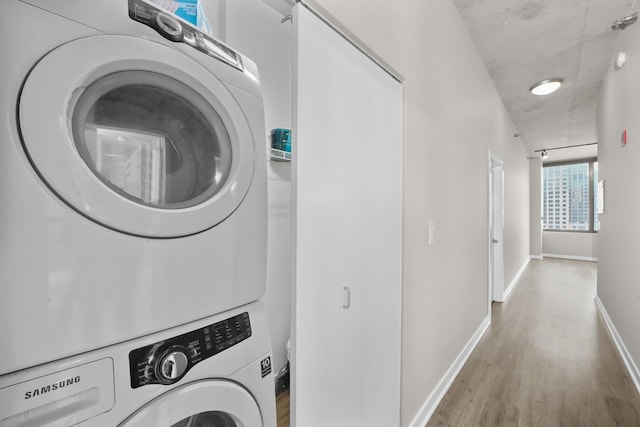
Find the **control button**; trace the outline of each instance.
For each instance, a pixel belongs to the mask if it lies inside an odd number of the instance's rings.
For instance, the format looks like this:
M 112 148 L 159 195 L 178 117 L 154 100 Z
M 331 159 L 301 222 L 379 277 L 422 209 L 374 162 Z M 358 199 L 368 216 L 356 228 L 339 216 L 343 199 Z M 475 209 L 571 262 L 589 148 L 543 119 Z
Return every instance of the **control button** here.
M 171 16 L 165 13 L 158 13 L 155 18 L 154 25 L 160 34 L 161 34 L 166 38 L 172 41 L 176 41 L 177 42 L 182 40 L 182 26 L 178 20 Z
M 183 41 L 193 47 L 197 48 L 198 46 L 196 36 L 193 32 L 187 31 L 186 28 L 182 35 Z M 205 333 L 209 333 L 207 329 L 205 329 Z
M 163 354 L 156 366 L 156 375 L 160 382 L 167 384 L 173 383 L 183 376 L 188 367 L 189 363 L 188 357 L 182 349 L 172 348 Z

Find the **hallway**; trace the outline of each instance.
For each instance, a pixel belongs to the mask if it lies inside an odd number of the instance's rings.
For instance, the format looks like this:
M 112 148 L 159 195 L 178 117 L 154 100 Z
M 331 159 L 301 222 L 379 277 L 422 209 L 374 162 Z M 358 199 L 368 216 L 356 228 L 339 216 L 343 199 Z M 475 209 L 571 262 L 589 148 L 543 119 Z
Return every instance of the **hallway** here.
M 597 311 L 594 299 L 596 288 L 596 263 L 548 258 L 542 261 L 532 260 L 510 298 L 503 304 L 493 303 L 491 325 L 428 423 L 428 427 L 437 426 L 545 426 L 640 426 L 640 397 Z

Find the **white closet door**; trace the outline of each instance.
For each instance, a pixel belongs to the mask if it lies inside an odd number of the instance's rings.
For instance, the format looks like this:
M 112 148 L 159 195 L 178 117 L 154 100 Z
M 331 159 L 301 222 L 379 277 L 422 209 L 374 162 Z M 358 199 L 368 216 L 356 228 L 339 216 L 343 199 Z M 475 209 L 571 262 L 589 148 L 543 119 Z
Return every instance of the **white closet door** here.
M 359 98 L 364 116 L 360 124 L 360 154 L 365 182 L 361 189 L 363 202 L 362 209 L 363 238 L 362 243 L 362 366 L 362 426 L 397 426 L 400 421 L 400 393 L 402 249 L 402 85 L 370 61 L 366 63 L 369 72 L 359 74 L 365 92 Z
M 301 427 L 328 426 L 393 426 L 399 424 L 401 291 L 402 88 L 400 84 L 302 5 L 297 4 L 294 20 L 296 26 L 294 62 L 295 88 L 293 209 L 294 221 L 294 252 L 293 377 L 292 424 Z

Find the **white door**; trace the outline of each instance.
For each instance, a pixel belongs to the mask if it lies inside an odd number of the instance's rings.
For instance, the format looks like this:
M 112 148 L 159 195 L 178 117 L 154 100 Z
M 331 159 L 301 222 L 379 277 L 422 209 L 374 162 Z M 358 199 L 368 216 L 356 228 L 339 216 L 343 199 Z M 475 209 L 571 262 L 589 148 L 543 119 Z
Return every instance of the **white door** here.
M 295 8 L 296 38 L 295 66 L 296 84 L 293 142 L 294 189 L 293 196 L 294 233 L 293 252 L 295 256 L 292 370 L 293 374 L 292 425 L 300 427 L 398 426 L 400 414 L 400 374 L 402 207 L 402 85 L 299 3 Z
M 204 380 L 184 385 L 172 390 L 151 401 L 124 421 L 119 427 L 245 427 L 258 427 L 263 425 L 260 409 L 254 399 L 248 391 L 236 384 L 228 381 L 218 380 Z
M 130 234 L 151 237 L 177 237 L 196 233 L 214 226 L 231 214 L 243 200 L 251 182 L 255 157 L 253 136 L 240 106 L 225 86 L 200 64 L 186 55 L 161 44 L 139 38 L 105 35 L 74 40 L 53 50 L 39 61 L 27 77 L 20 98 L 18 119 L 25 149 L 36 171 L 53 192 L 77 212 L 104 226 Z
M 504 234 L 504 167 L 502 162 L 498 159 L 492 156 L 491 159 L 490 180 L 491 184 L 490 195 L 491 199 L 490 208 L 490 217 L 491 221 L 490 232 L 491 245 L 490 256 L 490 270 L 491 274 L 490 299 L 494 301 L 504 302 L 504 269 L 503 252 L 504 244 L 503 240 Z

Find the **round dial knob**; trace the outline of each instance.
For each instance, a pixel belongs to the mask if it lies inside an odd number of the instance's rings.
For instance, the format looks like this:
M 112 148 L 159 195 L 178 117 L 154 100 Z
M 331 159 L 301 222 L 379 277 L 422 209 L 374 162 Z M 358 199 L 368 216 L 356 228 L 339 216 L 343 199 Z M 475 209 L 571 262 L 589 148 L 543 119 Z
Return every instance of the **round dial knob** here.
M 187 355 L 183 349 L 177 348 L 171 348 L 162 355 L 156 365 L 156 375 L 159 380 L 164 383 L 171 383 L 176 381 L 183 376 L 189 366 L 189 360 Z
M 178 20 L 171 16 L 165 13 L 158 13 L 155 18 L 155 28 L 166 38 L 172 41 L 182 41 L 182 26 Z

